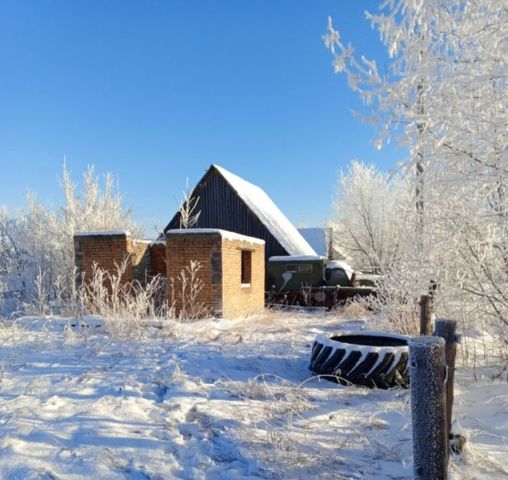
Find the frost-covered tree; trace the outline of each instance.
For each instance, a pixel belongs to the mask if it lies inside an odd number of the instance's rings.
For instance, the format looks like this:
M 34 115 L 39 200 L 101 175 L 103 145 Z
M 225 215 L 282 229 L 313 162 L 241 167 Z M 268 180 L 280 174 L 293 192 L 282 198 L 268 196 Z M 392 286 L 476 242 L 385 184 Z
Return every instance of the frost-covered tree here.
M 393 136 L 410 150 L 409 160 L 421 175 L 430 167 L 429 179 L 444 167 L 453 169 L 463 177 L 478 174 L 494 184 L 508 173 L 506 154 L 508 121 L 506 110 L 506 71 L 507 55 L 506 26 L 508 19 L 508 9 L 494 0 L 397 0 L 383 2 L 380 15 L 366 14 L 373 27 L 377 28 L 391 60 L 386 73 L 381 75 L 375 62 L 362 57 L 357 61 L 352 47 L 343 43 L 339 33 L 329 20 L 329 33 L 324 39 L 334 56 L 334 71 L 345 73 L 353 90 L 359 93 L 366 105 L 370 107 L 368 119 L 377 126 L 379 135 L 377 144 L 380 148 L 383 142 Z
M 141 234 L 139 227 L 134 223 L 131 211 L 124 206 L 121 196 L 115 184 L 113 174 L 109 172 L 105 174 L 102 181 L 95 173 L 94 166 L 89 166 L 83 174 L 81 186 L 75 184 L 72 180 L 70 172 L 64 166 L 62 183 L 61 182 L 66 201 L 59 213 L 62 225 L 66 229 L 68 234 L 73 234 L 77 231 L 96 230 L 105 230 L 118 228 L 131 231 L 134 236 Z
M 354 160 L 347 171 L 340 173 L 338 191 L 333 205 L 334 209 L 333 227 L 334 241 L 348 257 L 352 259 L 357 267 L 378 270 L 395 262 L 400 253 L 401 239 L 414 220 L 414 211 L 409 207 L 411 200 L 411 183 L 402 175 L 390 175 L 377 169 L 374 165 L 366 165 Z
M 114 230 L 129 230 L 135 238 L 141 236 L 141 231 L 133 220 L 131 212 L 124 207 L 120 195 L 114 185 L 112 174 L 106 174 L 103 181 L 95 174 L 93 166 L 84 171 L 81 186 L 74 184 L 70 174 L 64 165 L 62 185 L 66 201 L 61 208 L 54 210 L 46 208 L 32 195 L 28 196 L 26 210 L 15 216 L 9 216 L 5 210 L 0 210 L 0 280 L 5 286 L 5 297 L 11 299 L 7 307 L 11 309 L 23 303 L 32 303 L 39 292 L 46 292 L 49 300 L 69 294 L 74 282 L 74 263 L 73 234 L 79 231 Z
M 382 3 L 379 14 L 366 14 L 372 25 L 378 30 L 390 58 L 387 71 L 382 74 L 374 61 L 356 58 L 352 47 L 345 44 L 330 21 L 326 43 L 333 53 L 335 71 L 346 73 L 351 88 L 358 93 L 370 109 L 368 117 L 379 129 L 378 145 L 392 136 L 409 149 L 408 164 L 417 175 L 412 175 L 414 196 L 416 241 L 407 231 L 406 272 L 425 264 L 427 273 L 440 281 L 443 290 L 442 307 L 460 316 L 468 315 L 486 320 L 504 336 L 508 330 L 508 240 L 507 236 L 508 214 L 507 188 L 508 184 L 508 115 L 506 109 L 508 8 L 496 0 L 390 0 Z

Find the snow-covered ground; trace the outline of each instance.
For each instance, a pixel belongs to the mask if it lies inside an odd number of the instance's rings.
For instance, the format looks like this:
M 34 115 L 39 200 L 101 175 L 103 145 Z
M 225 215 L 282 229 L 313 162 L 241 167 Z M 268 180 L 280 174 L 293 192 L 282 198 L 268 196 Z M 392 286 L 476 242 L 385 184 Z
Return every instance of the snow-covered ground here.
M 178 325 L 149 335 L 143 340 L 116 340 L 104 334 L 101 327 L 68 327 L 72 320 L 53 318 L 22 318 L 13 323 L 4 320 L 0 327 L 0 478 L 5 480 L 54 479 L 340 479 L 412 479 L 412 451 L 409 391 L 398 389 L 387 391 L 341 386 L 312 377 L 307 369 L 311 345 L 316 334 L 344 328 L 362 328 L 365 324 L 344 314 L 306 313 L 273 313 L 238 321 L 210 320 Z M 451 458 L 452 479 L 508 479 L 508 388 L 505 376 L 493 381 L 476 369 L 476 380 L 471 369 L 459 368 L 457 374 L 456 400 L 457 430 L 469 438 L 463 458 Z

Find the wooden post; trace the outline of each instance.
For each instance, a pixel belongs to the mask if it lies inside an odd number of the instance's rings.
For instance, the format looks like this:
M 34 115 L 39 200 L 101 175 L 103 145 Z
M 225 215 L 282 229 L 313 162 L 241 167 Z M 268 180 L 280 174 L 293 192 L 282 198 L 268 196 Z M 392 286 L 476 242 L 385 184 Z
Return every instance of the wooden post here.
M 457 322 L 454 320 L 448 320 L 440 319 L 436 321 L 434 336 L 443 337 L 445 341 L 445 359 L 447 370 L 446 393 L 447 428 L 447 437 L 449 440 L 451 430 L 454 395 L 454 379 L 455 369 L 456 347 L 457 340 L 456 329 Z
M 420 301 L 420 335 L 432 335 L 432 295 L 422 295 Z
M 445 342 L 442 338 L 429 336 L 413 337 L 409 343 L 409 361 L 411 392 L 411 405 L 413 429 L 414 474 L 416 480 L 446 480 L 447 476 L 448 450 L 445 387 L 444 383 L 445 375 L 445 356 L 444 352 Z

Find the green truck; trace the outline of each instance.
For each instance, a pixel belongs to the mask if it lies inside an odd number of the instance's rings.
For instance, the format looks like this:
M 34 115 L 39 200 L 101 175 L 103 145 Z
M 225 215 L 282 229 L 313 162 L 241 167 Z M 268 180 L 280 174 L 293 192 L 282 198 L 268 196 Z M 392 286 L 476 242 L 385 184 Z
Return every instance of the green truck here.
M 376 282 L 381 276 L 362 274 L 354 271 L 346 262 L 327 259 L 321 256 L 274 256 L 269 258 L 266 268 L 267 303 L 313 306 L 323 306 L 329 308 L 342 304 L 356 297 L 376 296 Z

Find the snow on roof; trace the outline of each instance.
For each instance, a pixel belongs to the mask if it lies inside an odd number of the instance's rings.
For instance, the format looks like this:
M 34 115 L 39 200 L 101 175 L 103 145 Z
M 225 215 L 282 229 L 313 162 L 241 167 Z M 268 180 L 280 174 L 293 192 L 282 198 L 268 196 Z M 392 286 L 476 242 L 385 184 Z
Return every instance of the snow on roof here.
M 217 165 L 212 165 L 217 169 L 239 196 L 247 205 L 250 209 L 290 255 L 316 255 L 316 253 L 306 240 L 302 236 L 294 226 L 263 190 L 259 187 L 249 182 L 221 167 Z
M 302 228 L 298 228 L 299 232 L 303 237 L 319 255 L 328 256 L 328 249 L 327 234 L 325 228 L 321 227 L 304 227 Z
M 218 234 L 225 240 L 241 241 L 250 243 L 255 244 L 264 245 L 265 241 L 264 240 L 232 232 L 226 230 L 210 228 L 198 228 L 194 229 L 172 229 L 167 231 L 165 235 L 182 234 Z
M 291 262 L 312 261 L 321 261 L 325 259 L 325 257 L 317 255 L 298 255 L 294 256 L 271 256 L 268 261 L 277 262 Z
M 124 235 L 128 236 L 131 234 L 127 231 L 117 230 L 113 230 L 109 231 L 83 231 L 74 233 L 74 236 L 82 237 L 89 236 L 107 236 Z

